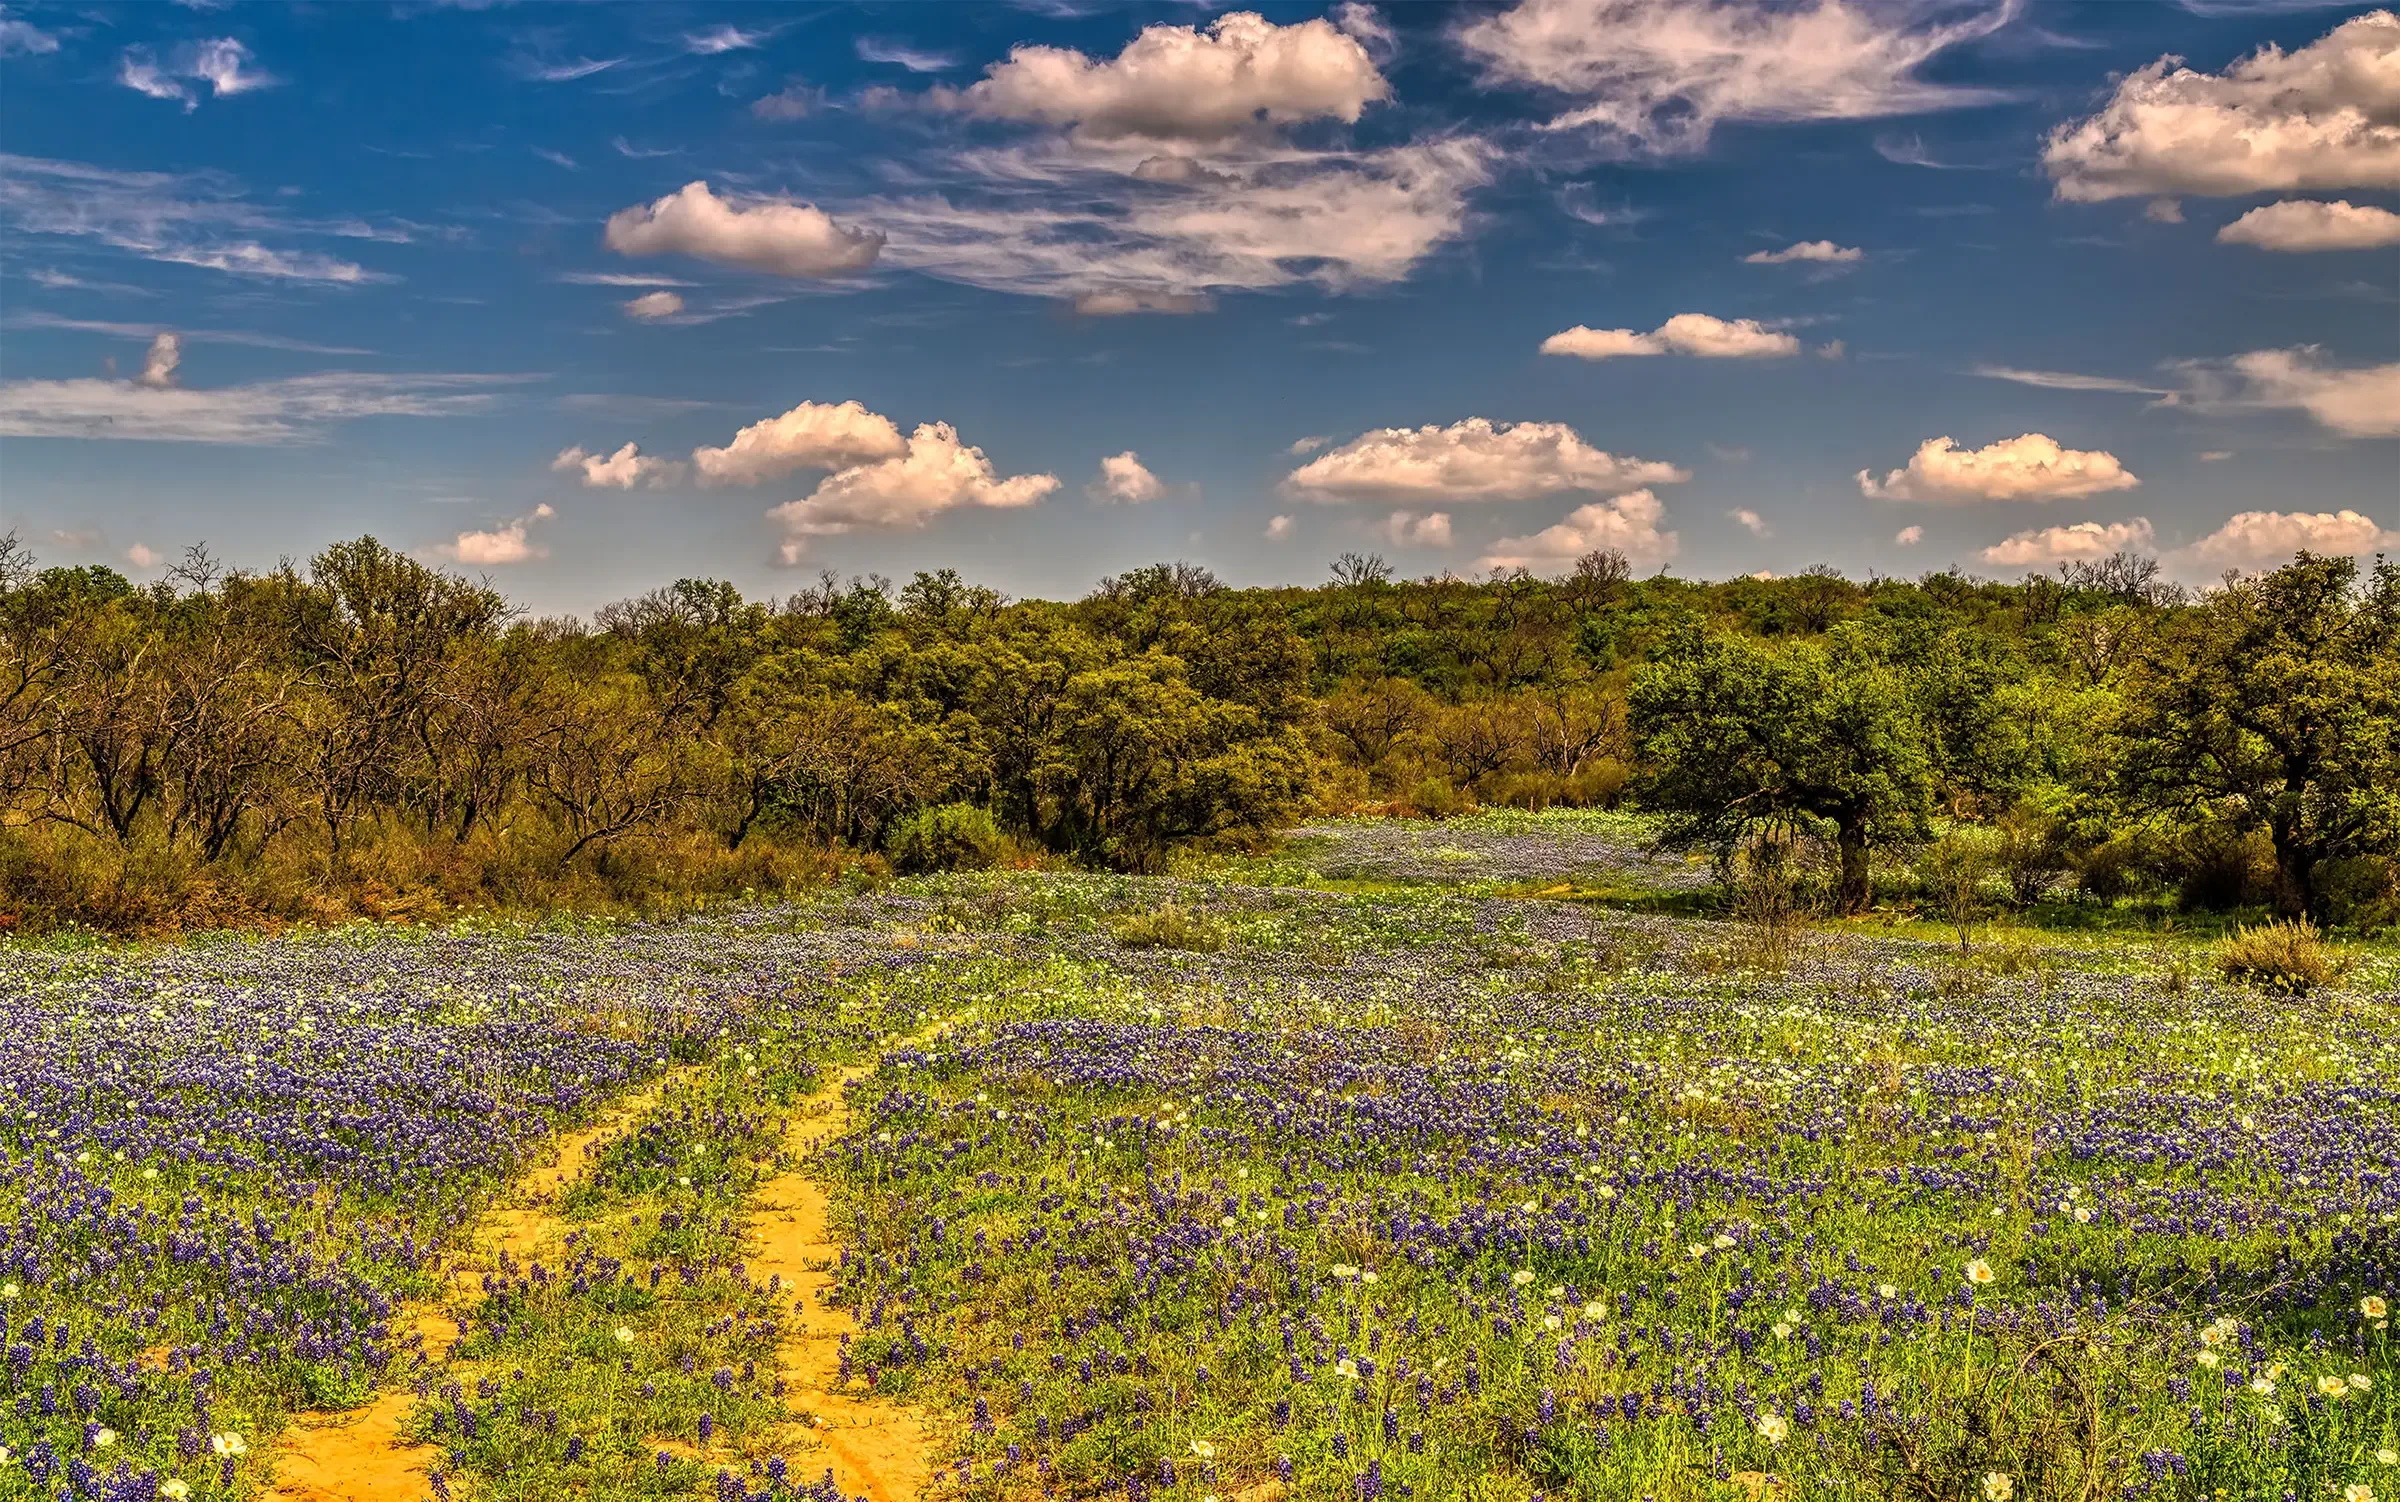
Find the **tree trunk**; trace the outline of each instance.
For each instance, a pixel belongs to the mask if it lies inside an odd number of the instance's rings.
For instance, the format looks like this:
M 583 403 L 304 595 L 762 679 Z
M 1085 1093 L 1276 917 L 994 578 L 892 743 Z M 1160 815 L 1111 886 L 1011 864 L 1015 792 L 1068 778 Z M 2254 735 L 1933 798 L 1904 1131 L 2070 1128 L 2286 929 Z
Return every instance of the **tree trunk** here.
M 1841 913 L 1854 914 L 1865 910 L 1872 900 L 1868 847 L 1863 824 L 1855 819 L 1845 819 L 1838 824 L 1838 844 L 1841 871 L 1838 903 Z
M 2269 829 L 2275 853 L 2277 871 L 2275 904 L 2278 916 L 2287 920 L 2316 915 L 2312 879 L 2314 864 L 2312 854 L 2293 821 L 2278 818 L 2270 821 Z

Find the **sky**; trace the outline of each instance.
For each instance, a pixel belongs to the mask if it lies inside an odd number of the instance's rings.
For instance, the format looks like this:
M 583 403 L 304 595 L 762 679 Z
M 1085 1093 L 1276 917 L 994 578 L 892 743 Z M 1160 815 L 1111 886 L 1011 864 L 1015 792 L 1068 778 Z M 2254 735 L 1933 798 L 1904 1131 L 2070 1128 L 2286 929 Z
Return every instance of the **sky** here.
M 1102 575 L 1180 557 L 1236 583 L 1320 582 L 1336 554 L 1377 552 L 1405 575 L 1565 569 L 1594 547 L 1688 576 L 1955 568 L 2001 579 L 2132 548 L 2197 581 L 2314 552 L 2400 552 L 2400 16 L 2374 8 L 2228 0 L 1504 0 L 1482 5 L 1104 8 L 1078 0 L 973 5 L 11 4 L 0 10 L 0 521 L 48 563 L 104 562 L 148 581 L 198 543 L 231 565 L 263 568 L 360 534 L 495 583 L 532 610 L 579 614 L 681 577 L 722 577 L 761 597 L 840 577 L 949 567 L 1017 596 L 1079 597 Z

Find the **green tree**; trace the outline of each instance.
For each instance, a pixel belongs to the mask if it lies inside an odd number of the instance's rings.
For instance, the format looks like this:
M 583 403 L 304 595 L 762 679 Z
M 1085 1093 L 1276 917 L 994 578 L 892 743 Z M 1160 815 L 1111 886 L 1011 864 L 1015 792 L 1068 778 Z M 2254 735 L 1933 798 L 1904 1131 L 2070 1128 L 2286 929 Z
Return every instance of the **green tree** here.
M 1854 622 L 1838 627 L 1823 640 L 1777 648 L 1727 633 L 1686 631 L 1669 640 L 1636 675 L 1631 694 L 1632 724 L 1647 771 L 1640 786 L 1646 801 L 1667 814 L 1665 841 L 1676 846 L 1709 845 L 1727 853 L 1752 834 L 1824 830 L 1832 835 L 1840 854 L 1840 903 L 1845 912 L 1862 909 L 1870 899 L 1869 852 L 1879 845 L 1922 838 L 1928 830 L 1936 783 L 1930 738 L 1905 675 L 1884 661 L 1869 630 Z
M 2135 813 L 2221 820 L 2239 829 L 2264 829 L 2272 840 L 2278 869 L 2277 907 L 2287 915 L 2325 916 L 2326 895 L 2315 878 L 2327 860 L 2400 851 L 2400 567 L 2381 559 L 2362 582 L 2354 559 L 2302 555 L 2294 563 L 2261 577 L 2233 581 L 2149 635 L 2119 681 L 2123 705 L 2111 728 L 2114 791 Z

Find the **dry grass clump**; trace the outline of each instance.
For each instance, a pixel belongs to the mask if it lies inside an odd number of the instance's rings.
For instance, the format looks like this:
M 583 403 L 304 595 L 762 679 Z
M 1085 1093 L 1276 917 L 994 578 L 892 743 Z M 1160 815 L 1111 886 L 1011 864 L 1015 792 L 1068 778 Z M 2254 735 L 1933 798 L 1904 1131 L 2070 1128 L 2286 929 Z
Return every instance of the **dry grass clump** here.
M 1225 926 L 1216 919 L 1169 901 L 1154 909 L 1123 915 L 1110 925 L 1116 943 L 1127 948 L 1164 948 L 1200 952 L 1215 952 L 1224 948 L 1227 938 Z
M 2229 980 L 2278 995 L 2303 996 L 2338 983 L 2348 967 L 2348 960 L 2338 949 L 2324 942 L 2317 926 L 2305 919 L 2241 927 L 2221 945 L 2216 958 L 2217 970 Z

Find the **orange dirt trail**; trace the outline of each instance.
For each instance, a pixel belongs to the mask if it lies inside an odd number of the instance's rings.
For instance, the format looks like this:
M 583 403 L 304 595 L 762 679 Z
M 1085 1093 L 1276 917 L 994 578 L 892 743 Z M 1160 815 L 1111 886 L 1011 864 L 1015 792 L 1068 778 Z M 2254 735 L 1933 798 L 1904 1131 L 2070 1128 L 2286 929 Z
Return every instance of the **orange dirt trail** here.
M 794 1170 L 761 1187 L 750 1226 L 763 1251 L 749 1262 L 749 1276 L 761 1282 L 773 1274 L 798 1295 L 797 1326 L 778 1356 L 790 1407 L 814 1421 L 798 1431 L 816 1440 L 823 1449 L 795 1463 L 795 1473 L 810 1476 L 829 1465 L 843 1494 L 876 1502 L 914 1502 L 930 1481 L 926 1422 L 920 1411 L 842 1389 L 839 1380 L 839 1338 L 857 1329 L 847 1311 L 822 1307 L 824 1297 L 837 1280 L 829 1268 L 839 1257 L 827 1220 L 828 1196 L 806 1173 Z M 786 1136 L 795 1156 L 845 1125 L 844 1086 L 868 1072 L 862 1068 L 843 1072 L 802 1103 Z
M 405 1391 L 386 1391 L 363 1408 L 297 1417 L 276 1443 L 273 1502 L 422 1502 L 427 1495 L 426 1468 L 438 1451 L 405 1443 L 401 1433 L 413 1403 Z M 479 1299 L 484 1272 L 496 1270 L 500 1252 L 523 1263 L 561 1230 L 549 1207 L 559 1192 L 582 1171 L 591 1152 L 648 1112 L 683 1071 L 675 1071 L 618 1101 L 593 1126 L 555 1140 L 551 1156 L 518 1179 L 504 1207 L 489 1212 L 476 1228 L 469 1257 L 450 1271 L 449 1288 L 453 1303 Z M 459 1327 L 442 1305 L 428 1302 L 404 1307 L 393 1320 L 396 1333 L 417 1332 L 430 1355 L 456 1339 Z

